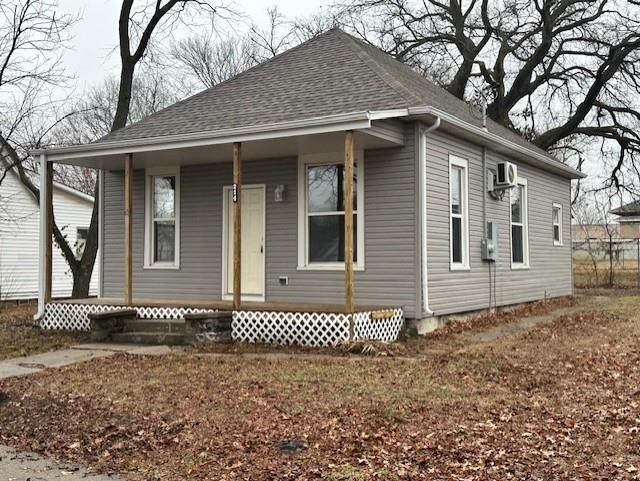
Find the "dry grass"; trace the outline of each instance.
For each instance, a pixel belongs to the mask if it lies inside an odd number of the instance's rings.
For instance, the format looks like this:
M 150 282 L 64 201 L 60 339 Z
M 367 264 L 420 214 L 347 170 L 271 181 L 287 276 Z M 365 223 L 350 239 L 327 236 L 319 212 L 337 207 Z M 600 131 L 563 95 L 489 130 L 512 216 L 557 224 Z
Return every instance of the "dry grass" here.
M 610 265 L 609 260 L 599 260 L 594 267 L 592 262 L 588 257 L 580 256 L 574 256 L 573 263 L 574 284 L 578 287 L 583 288 L 592 288 L 610 285 Z M 638 271 L 638 264 L 636 259 L 628 259 L 623 262 L 622 260 L 614 260 L 613 267 L 613 287 L 629 287 L 634 288 L 638 287 L 639 278 Z
M 10 302 L 0 303 L 0 360 L 39 353 L 57 349 L 61 349 L 87 339 L 87 335 L 79 333 L 43 331 L 34 326 L 33 317 L 37 306 L 33 303 L 17 304 Z
M 99 471 L 124 473 L 132 480 L 318 479 L 335 480 L 396 479 L 496 479 L 637 479 L 640 466 L 640 336 L 639 297 L 590 297 L 580 299 L 581 312 L 550 319 L 548 323 L 489 342 L 470 342 L 469 332 L 487 328 L 483 325 L 469 325 L 469 331 L 421 340 L 410 348 L 422 354 L 420 359 L 374 358 L 328 358 L 323 360 L 218 358 L 193 353 L 164 357 L 137 357 L 124 355 L 0 383 L 8 398 L 0 407 L 0 442 L 91 465 Z M 292 455 L 279 452 L 277 444 L 289 440 L 301 441 L 303 450 Z

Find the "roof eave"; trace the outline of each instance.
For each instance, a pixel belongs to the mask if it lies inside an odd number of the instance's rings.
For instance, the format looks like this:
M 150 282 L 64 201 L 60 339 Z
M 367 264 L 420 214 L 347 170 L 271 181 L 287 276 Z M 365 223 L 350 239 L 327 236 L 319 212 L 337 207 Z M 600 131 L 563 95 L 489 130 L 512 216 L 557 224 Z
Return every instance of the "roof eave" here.
M 47 149 L 39 149 L 30 151 L 31 156 L 39 156 L 44 155 L 52 162 L 105 155 L 113 155 L 158 150 L 182 148 L 277 138 L 349 130 L 356 130 L 370 128 L 373 119 L 398 117 L 407 113 L 406 108 L 395 111 L 386 111 L 384 118 L 367 111 L 363 111 L 269 124 L 251 126 L 214 131 L 183 134 L 117 141 L 106 141 L 80 145 Z

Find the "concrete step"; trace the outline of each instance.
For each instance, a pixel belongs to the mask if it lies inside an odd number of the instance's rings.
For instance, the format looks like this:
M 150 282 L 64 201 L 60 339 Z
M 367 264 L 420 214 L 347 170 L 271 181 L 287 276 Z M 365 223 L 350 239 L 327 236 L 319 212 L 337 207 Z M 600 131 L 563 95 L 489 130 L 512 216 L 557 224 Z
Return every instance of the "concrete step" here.
M 177 345 L 184 344 L 184 335 L 180 333 L 158 332 L 122 332 L 113 334 L 112 333 L 111 342 L 116 343 L 128 343 L 154 345 Z
M 136 332 L 137 333 L 171 333 L 184 334 L 185 330 L 185 320 L 149 320 L 137 319 L 135 320 L 128 320 L 124 322 L 124 327 L 123 332 L 128 333 Z

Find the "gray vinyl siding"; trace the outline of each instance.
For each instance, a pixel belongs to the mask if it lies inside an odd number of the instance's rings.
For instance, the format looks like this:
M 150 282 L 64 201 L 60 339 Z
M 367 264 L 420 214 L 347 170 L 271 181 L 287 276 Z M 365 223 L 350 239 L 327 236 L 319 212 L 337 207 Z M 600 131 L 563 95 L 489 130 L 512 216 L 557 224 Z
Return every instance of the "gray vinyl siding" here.
M 356 303 L 361 304 L 404 306 L 409 317 L 415 317 L 416 282 L 415 241 L 418 222 L 415 212 L 415 156 L 413 126 L 407 125 L 405 147 L 365 152 L 365 270 L 355 272 Z M 181 167 L 181 243 L 180 270 L 143 269 L 144 217 L 144 170 L 134 171 L 133 298 L 211 301 L 220 300 L 222 292 L 222 186 L 231 184 L 231 163 Z M 297 269 L 298 202 L 297 183 L 297 158 L 286 158 L 246 162 L 243 169 L 244 184 L 266 184 L 265 302 L 340 303 L 344 302 L 344 273 L 340 271 L 310 271 Z M 104 221 L 104 297 L 122 297 L 123 281 L 123 172 L 106 172 L 105 176 Z M 285 202 L 274 202 L 274 187 L 279 184 L 286 185 Z M 281 286 L 279 276 L 289 276 L 289 286 Z
M 427 270 L 428 288 L 428 303 L 435 316 L 487 308 L 489 304 L 489 275 L 487 263 L 481 261 L 480 240 L 483 236 L 482 207 L 483 185 L 481 147 L 437 131 L 428 134 L 426 141 Z M 529 270 L 511 270 L 509 194 L 500 202 L 487 197 L 487 221 L 497 222 L 499 233 L 499 257 L 496 274 L 497 305 L 509 305 L 549 297 L 572 294 L 570 223 L 570 180 L 552 174 L 516 161 L 520 176 L 528 180 Z M 468 160 L 469 247 L 470 271 L 450 271 L 449 250 L 449 153 Z M 563 246 L 554 246 L 552 234 L 552 206 L 554 202 L 563 204 Z M 494 167 L 499 160 L 513 160 L 488 150 L 487 155 L 487 167 Z

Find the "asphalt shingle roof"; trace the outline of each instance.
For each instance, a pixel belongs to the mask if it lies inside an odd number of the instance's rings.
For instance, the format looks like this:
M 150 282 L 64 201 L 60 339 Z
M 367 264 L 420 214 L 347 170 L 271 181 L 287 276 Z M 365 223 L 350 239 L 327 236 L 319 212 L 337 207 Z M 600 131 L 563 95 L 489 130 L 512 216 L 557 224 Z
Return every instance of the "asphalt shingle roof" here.
M 171 135 L 205 132 L 299 120 L 344 113 L 424 106 L 434 107 L 480 128 L 482 122 L 472 114 L 468 104 L 431 82 L 415 71 L 378 49 L 367 44 L 338 29 L 332 29 L 228 80 L 149 116 L 141 121 L 111 133 L 97 142 L 134 140 Z M 544 155 L 548 154 L 527 141 L 517 133 L 490 120 L 487 125 L 490 132 Z
M 634 201 L 621 206 L 610 211 L 612 213 L 621 216 L 633 216 L 640 215 L 640 200 Z

